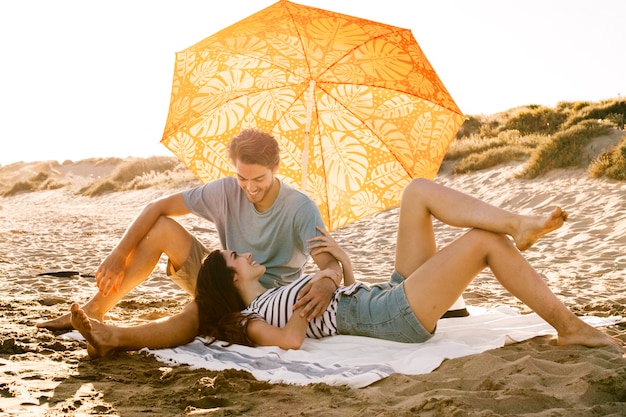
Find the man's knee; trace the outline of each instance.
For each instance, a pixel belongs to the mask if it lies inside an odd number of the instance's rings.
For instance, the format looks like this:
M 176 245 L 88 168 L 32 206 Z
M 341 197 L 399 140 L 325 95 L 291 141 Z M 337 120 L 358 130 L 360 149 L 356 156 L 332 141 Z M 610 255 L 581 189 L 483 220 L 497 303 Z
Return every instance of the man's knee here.
M 160 216 L 146 235 L 146 236 L 154 239 L 165 238 L 175 236 L 177 232 L 185 232 L 185 229 L 176 221 L 166 216 Z

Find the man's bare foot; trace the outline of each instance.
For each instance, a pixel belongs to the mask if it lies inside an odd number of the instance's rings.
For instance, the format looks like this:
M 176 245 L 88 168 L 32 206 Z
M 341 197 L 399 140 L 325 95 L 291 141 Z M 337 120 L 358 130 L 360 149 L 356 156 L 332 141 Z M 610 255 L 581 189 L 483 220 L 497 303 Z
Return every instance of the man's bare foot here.
M 521 224 L 519 233 L 513 237 L 517 247 L 521 251 L 527 250 L 542 236 L 561 227 L 568 218 L 568 214 L 558 206 L 548 218 L 530 216 L 523 219 Z
M 82 336 L 86 339 L 88 344 L 87 349 L 89 357 L 100 357 L 108 355 L 114 351 L 114 345 L 112 341 L 112 336 L 108 326 L 88 317 L 84 310 L 81 309 L 78 304 L 74 303 L 71 308 L 71 326 L 80 332 Z
M 598 329 L 591 326 L 581 321 L 581 325 L 575 330 L 567 334 L 558 334 L 557 345 L 561 346 L 572 345 L 581 345 L 589 347 L 595 347 L 612 346 L 624 348 L 625 345 L 623 341 L 612 337 Z
M 70 330 L 74 329 L 71 322 L 72 316 L 71 318 L 71 313 L 69 313 L 51 320 L 46 321 L 42 322 L 36 324 L 36 327 L 51 330 Z M 99 320 L 99 321 L 103 321 L 103 317 L 96 317 L 88 314 L 89 316 Z

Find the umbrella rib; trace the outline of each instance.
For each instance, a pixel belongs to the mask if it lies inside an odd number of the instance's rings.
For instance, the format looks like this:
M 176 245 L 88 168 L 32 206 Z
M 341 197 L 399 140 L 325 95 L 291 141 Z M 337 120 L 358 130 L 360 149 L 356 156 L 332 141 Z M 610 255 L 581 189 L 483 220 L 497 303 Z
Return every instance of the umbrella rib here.
M 325 73 L 329 71 L 336 65 L 344 58 L 352 53 L 356 50 L 360 48 L 367 43 L 386 36 L 406 30 L 401 28 L 396 28 L 396 30 L 370 38 L 360 44 L 355 46 L 347 51 L 339 58 L 335 60 L 332 64 L 327 66 L 322 73 L 318 74 L 318 79 Z
M 304 56 L 304 61 L 308 70 L 309 78 L 309 79 L 313 79 L 311 68 L 309 64 L 309 60 L 307 59 L 306 48 L 305 50 L 303 39 L 298 27 L 295 22 L 295 20 L 293 16 L 293 14 L 289 9 L 289 7 L 286 7 L 287 13 L 288 13 L 292 23 L 297 33 L 297 37 L 300 43 L 300 46 Z M 288 6 L 291 3 L 287 1 L 282 2 Z
M 325 67 L 323 71 L 314 78 L 306 54 L 306 49 L 302 40 L 303 38 L 296 23 L 292 13 L 287 6 L 286 8 L 298 36 L 305 59 L 304 59 L 309 70 L 309 77 L 317 82 L 321 82 L 320 77 L 341 61 L 345 57 L 367 43 L 380 38 L 404 31 L 409 30 L 391 25 L 384 25 L 394 29 L 389 32 L 372 37 L 348 50 L 339 58 L 335 60 L 332 64 Z M 377 24 L 377 22 L 365 19 L 359 19 L 359 20 L 371 22 Z M 290 5 L 290 1 L 283 1 L 282 3 L 288 6 Z M 312 7 L 306 6 L 308 8 Z

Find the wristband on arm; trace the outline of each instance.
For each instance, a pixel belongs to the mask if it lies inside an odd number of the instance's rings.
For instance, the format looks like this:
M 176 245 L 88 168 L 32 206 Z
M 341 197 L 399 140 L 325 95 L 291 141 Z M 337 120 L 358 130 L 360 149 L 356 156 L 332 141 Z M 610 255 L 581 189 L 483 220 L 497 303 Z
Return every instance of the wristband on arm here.
M 332 281 L 335 286 L 335 290 L 339 288 L 339 286 L 335 280 L 332 277 L 328 276 L 322 276 L 321 279 L 328 279 Z

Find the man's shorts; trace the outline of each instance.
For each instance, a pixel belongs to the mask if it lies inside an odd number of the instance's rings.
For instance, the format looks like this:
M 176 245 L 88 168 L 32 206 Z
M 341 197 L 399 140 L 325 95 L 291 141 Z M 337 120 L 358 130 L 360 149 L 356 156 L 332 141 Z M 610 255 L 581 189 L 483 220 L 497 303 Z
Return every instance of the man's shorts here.
M 204 259 L 210 252 L 198 239 L 192 236 L 192 242 L 189 255 L 181 267 L 177 271 L 168 259 L 166 274 L 180 287 L 191 295 L 195 296 L 196 283 L 198 274 Z

